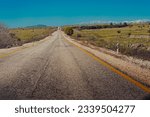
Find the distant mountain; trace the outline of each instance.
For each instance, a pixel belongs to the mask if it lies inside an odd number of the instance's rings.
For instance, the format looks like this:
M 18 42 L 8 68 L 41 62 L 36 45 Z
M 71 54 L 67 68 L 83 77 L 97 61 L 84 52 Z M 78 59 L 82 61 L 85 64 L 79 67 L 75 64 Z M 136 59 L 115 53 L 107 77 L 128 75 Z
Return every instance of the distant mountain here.
M 44 28 L 49 26 L 40 24 L 38 25 L 28 26 L 24 28 Z

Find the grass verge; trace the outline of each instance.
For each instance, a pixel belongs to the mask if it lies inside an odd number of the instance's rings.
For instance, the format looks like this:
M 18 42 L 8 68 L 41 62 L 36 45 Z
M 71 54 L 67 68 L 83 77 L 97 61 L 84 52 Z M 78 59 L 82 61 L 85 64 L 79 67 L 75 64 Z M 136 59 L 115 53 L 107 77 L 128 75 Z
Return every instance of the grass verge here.
M 34 41 L 37 41 L 42 39 L 52 34 L 55 30 L 56 29 L 49 27 L 45 27 L 47 28 L 22 28 L 12 29 L 11 28 L 10 33 L 12 37 L 12 38 L 16 38 L 18 40 L 16 41 L 21 41 L 22 43 L 26 43 Z
M 119 52 L 123 54 L 146 60 L 150 60 L 150 33 L 149 28 L 150 30 L 150 24 L 134 24 L 126 27 L 120 28 L 112 28 L 94 29 L 85 29 L 79 30 L 79 28 L 74 28 L 74 33 L 71 37 L 77 40 L 82 41 L 86 44 L 90 44 L 89 43 L 96 46 L 105 48 L 110 49 L 116 51 L 118 47 L 119 48 Z

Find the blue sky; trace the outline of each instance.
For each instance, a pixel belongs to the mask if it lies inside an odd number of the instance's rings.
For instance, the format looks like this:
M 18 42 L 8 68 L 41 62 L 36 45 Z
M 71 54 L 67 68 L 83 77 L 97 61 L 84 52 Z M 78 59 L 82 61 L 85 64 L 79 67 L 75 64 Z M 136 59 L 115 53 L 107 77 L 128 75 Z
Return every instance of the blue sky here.
M 41 24 L 52 25 L 56 25 L 77 24 L 94 21 L 126 21 L 135 20 L 150 19 L 150 0 L 0 0 L 0 21 L 10 27 L 16 27 L 32 25 Z

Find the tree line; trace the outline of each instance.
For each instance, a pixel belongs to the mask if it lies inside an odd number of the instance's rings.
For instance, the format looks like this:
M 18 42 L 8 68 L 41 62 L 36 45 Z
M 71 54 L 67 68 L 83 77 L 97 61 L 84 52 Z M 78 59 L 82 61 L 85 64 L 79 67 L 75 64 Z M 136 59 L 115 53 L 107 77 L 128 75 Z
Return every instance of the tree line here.
M 120 28 L 129 26 L 126 22 L 125 23 L 113 24 L 114 23 L 100 25 L 87 25 L 75 27 L 78 28 L 79 30 L 90 29 L 97 29 L 110 28 Z

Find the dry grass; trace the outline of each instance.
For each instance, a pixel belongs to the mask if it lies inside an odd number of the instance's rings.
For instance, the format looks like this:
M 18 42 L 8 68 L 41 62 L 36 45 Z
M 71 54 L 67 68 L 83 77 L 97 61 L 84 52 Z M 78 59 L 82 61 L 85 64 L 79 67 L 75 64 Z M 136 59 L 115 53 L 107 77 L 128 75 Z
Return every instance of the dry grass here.
M 79 30 L 75 29 L 72 37 L 81 41 L 90 43 L 96 46 L 102 47 L 116 51 L 117 47 L 117 43 L 119 43 L 119 46 L 120 52 L 124 54 L 133 56 L 144 59 L 149 59 L 150 57 L 150 53 L 148 49 L 150 48 L 150 37 L 148 37 L 150 34 L 150 33 L 148 30 L 150 29 L 150 25 L 148 24 L 136 24 L 134 25 L 122 28 L 114 28 L 98 29 L 94 29 L 90 30 L 90 29 L 83 30 Z M 138 44 L 142 46 L 141 48 L 133 48 L 131 47 L 135 45 Z
M 54 32 L 56 30 L 53 28 L 20 28 L 16 29 L 11 29 L 10 32 L 12 34 L 19 40 L 24 42 L 28 42 L 35 41 L 45 38 L 47 36 L 48 36 Z

